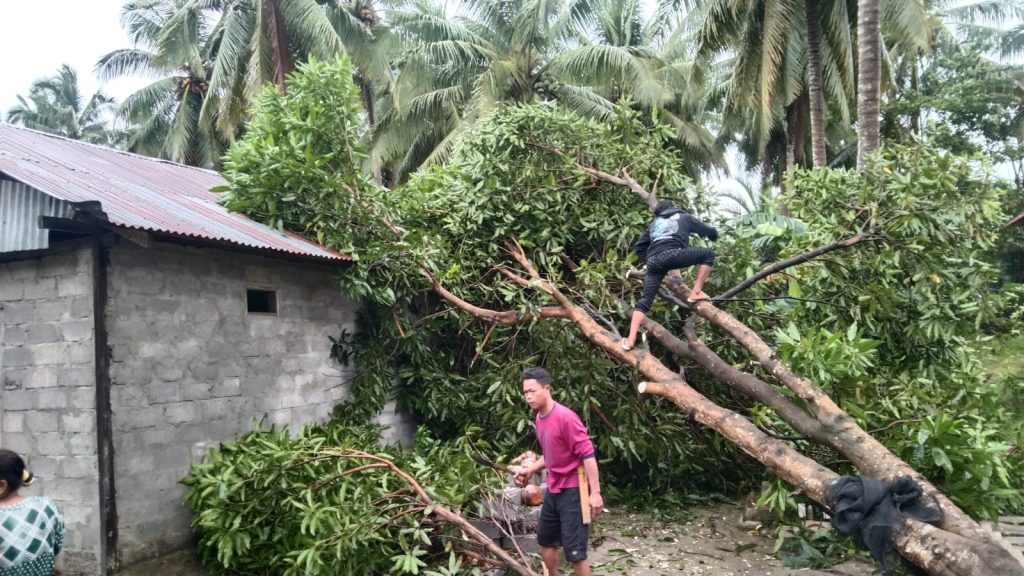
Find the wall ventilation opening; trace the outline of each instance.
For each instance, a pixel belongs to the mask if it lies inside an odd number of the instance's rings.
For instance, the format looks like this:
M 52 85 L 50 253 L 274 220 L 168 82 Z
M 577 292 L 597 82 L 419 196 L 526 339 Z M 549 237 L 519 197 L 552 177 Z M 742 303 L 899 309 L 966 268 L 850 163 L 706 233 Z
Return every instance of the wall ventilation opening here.
M 247 289 L 247 308 L 249 313 L 268 314 L 277 314 L 277 300 L 276 291 L 270 290 Z

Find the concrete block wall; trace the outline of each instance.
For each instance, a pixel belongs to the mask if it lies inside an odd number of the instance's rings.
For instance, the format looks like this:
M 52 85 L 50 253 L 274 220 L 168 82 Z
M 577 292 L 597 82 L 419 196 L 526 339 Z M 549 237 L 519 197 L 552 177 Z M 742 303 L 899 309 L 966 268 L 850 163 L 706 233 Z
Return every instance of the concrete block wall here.
M 65 246 L 38 258 L 0 263 L 0 446 L 20 453 L 40 480 L 22 492 L 26 495 L 44 495 L 56 501 L 67 521 L 66 545 L 61 560 L 66 575 L 99 573 L 100 543 L 98 476 L 96 433 L 92 257 L 90 248 Z
M 187 473 L 190 462 L 205 453 L 205 449 L 251 429 L 253 419 L 266 414 L 266 422 L 294 427 L 326 419 L 334 405 L 346 398 L 348 373 L 329 359 L 330 339 L 345 330 L 354 331 L 356 304 L 341 297 L 334 280 L 339 269 L 225 251 L 155 242 L 147 249 L 122 241 L 111 249 L 107 327 L 109 331 L 119 542 L 122 566 L 190 545 L 190 514 L 183 501 L 186 490 L 177 482 Z M 278 309 L 277 315 L 247 313 L 246 288 L 276 290 Z

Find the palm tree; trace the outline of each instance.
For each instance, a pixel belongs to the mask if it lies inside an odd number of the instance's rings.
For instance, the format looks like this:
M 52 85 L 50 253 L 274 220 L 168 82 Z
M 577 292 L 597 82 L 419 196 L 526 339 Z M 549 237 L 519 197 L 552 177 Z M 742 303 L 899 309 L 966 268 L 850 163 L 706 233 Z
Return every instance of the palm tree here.
M 708 82 L 708 69 L 693 50 L 694 12 L 683 10 L 678 0 L 662 0 L 646 19 L 642 14 L 642 6 L 649 3 L 638 0 L 594 0 L 587 11 L 581 11 L 578 20 L 585 32 L 585 37 L 596 51 L 612 48 L 629 51 L 639 57 L 636 63 L 649 67 L 654 74 L 648 78 L 653 83 L 639 92 L 630 86 L 631 79 L 612 74 L 606 76 L 601 69 L 591 69 L 592 77 L 577 77 L 610 102 L 627 101 L 646 108 L 675 130 L 673 145 L 677 148 L 689 173 L 694 176 L 711 167 L 725 168 L 724 147 L 710 129 L 719 120 L 712 112 L 713 99 Z M 652 96 L 645 102 L 640 96 L 646 93 Z M 559 65 L 557 56 L 553 64 Z
M 321 59 L 329 59 L 341 53 L 342 45 L 337 33 L 317 0 L 189 0 L 173 18 L 185 21 L 197 10 L 218 9 L 221 15 L 210 34 L 210 40 L 214 45 L 208 91 L 202 109 L 203 120 L 214 122 L 224 138 L 232 138 L 245 118 L 248 106 L 266 83 L 272 82 L 284 93 L 286 89 L 286 77 L 297 61 L 303 61 L 311 55 Z M 171 29 L 164 33 L 173 37 L 175 32 Z
M 399 37 L 390 28 L 372 0 L 350 0 L 327 3 L 326 14 L 343 45 L 346 53 L 350 58 L 356 71 L 354 79 L 361 92 L 368 127 L 371 131 L 377 123 L 376 102 L 379 92 L 390 92 L 393 69 L 392 64 L 399 55 L 402 45 Z
M 622 100 L 653 111 L 671 100 L 672 94 L 663 81 L 665 65 L 644 41 L 643 33 L 630 35 L 637 20 L 628 14 L 639 3 L 586 0 L 470 0 L 463 3 L 464 13 L 452 15 L 436 2 L 419 0 L 387 14 L 394 28 L 411 46 L 395 64 L 398 73 L 388 98 L 379 104 L 378 124 L 371 137 L 373 164 L 391 167 L 397 179 L 424 163 L 443 161 L 457 135 L 494 106 L 504 103 L 556 100 L 581 114 L 608 119 L 614 117 L 615 101 Z
M 210 37 L 210 13 L 185 0 L 131 0 L 122 7 L 121 22 L 135 45 L 131 48 L 115 50 L 102 57 L 96 65 L 96 73 L 102 80 L 131 75 L 138 75 L 154 78 L 153 82 L 126 98 L 117 114 L 127 125 L 128 138 L 127 147 L 131 151 L 191 165 L 216 168 L 230 141 L 214 129 L 213 123 L 201 117 L 200 113 L 209 91 L 210 59 L 215 47 Z
M 850 118 L 849 104 L 854 98 L 854 64 L 847 3 L 842 0 L 809 1 L 805 0 L 713 0 L 701 6 L 702 20 L 696 39 L 698 54 L 705 59 L 726 58 L 718 64 L 728 75 L 725 93 L 725 126 L 744 135 L 741 144 L 751 165 L 760 158 L 767 170 L 777 166 L 776 178 L 803 158 L 806 117 L 810 116 L 812 160 L 815 166 L 826 165 L 826 112 L 829 103 L 837 114 L 839 124 L 847 125 Z
M 880 86 L 882 54 L 881 49 L 881 33 L 880 24 L 881 0 L 858 0 L 858 23 L 857 34 L 858 56 L 858 88 L 857 111 L 858 152 L 857 161 L 858 168 L 863 167 L 867 156 L 879 148 L 880 144 Z
M 38 79 L 30 85 L 27 98 L 19 95 L 18 103 L 7 111 L 6 118 L 8 122 L 78 140 L 107 145 L 117 144 L 118 136 L 109 123 L 109 116 L 116 104 L 114 99 L 98 91 L 86 100 L 81 93 L 76 71 L 65 63 L 55 75 Z
M 1011 25 L 1024 19 L 1024 3 L 1020 0 L 975 0 L 968 2 L 957 0 L 916 0 L 904 2 L 889 2 L 884 4 L 881 18 L 884 55 L 882 83 L 890 85 L 887 92 L 891 98 L 897 99 L 908 92 L 917 93 L 920 87 L 921 71 L 933 62 L 937 52 L 964 53 L 978 48 L 986 49 L 995 56 L 1013 56 L 1013 37 L 1020 29 Z M 921 111 L 912 107 L 909 113 L 909 130 L 915 133 L 921 133 Z M 897 115 L 885 114 L 886 125 L 882 132 L 888 137 L 900 129 Z

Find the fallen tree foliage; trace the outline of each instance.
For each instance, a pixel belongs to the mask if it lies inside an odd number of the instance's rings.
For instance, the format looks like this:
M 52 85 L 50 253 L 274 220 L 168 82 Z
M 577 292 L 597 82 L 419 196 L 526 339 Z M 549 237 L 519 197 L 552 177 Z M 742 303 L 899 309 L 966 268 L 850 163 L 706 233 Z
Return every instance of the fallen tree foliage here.
M 1011 455 L 995 430 L 1002 416 L 985 391 L 966 336 L 999 308 L 984 286 L 993 269 L 975 256 L 993 244 L 992 222 L 1000 217 L 997 189 L 965 161 L 920 146 L 890 151 L 861 172 L 821 170 L 795 176 L 786 203 L 792 215 L 813 222 L 801 236 L 787 226 L 736 223 L 712 278 L 724 300 L 680 308 L 688 290 L 677 273 L 663 283 L 671 306 L 659 305 L 644 324 L 652 345 L 625 353 L 618 344 L 630 302 L 627 248 L 648 217 L 646 211 L 662 189 L 696 211 L 703 205 L 699 189 L 687 184 L 659 126 L 645 125 L 627 109 L 617 121 L 599 125 L 545 104 L 501 109 L 455 145 L 450 164 L 415 175 L 407 186 L 394 192 L 377 189 L 360 169 L 362 154 L 349 128 L 357 123 L 345 70 L 314 63 L 298 75 L 287 98 L 267 91 L 245 137 L 232 151 L 227 165 L 231 207 L 355 254 L 359 263 L 341 279 L 344 290 L 371 303 L 366 333 L 374 344 L 356 342 L 361 371 L 353 390 L 362 401 L 339 408 L 339 418 L 364 417 L 379 408 L 397 375 L 406 400 L 435 432 L 466 433 L 466 410 L 487 422 L 491 442 L 510 442 L 526 434 L 512 368 L 544 358 L 565 383 L 565 394 L 582 404 L 600 445 L 614 462 L 618 458 L 656 478 L 676 469 L 685 421 L 695 419 L 823 507 L 825 488 L 839 476 L 831 466 L 885 480 L 909 474 L 941 505 L 946 518 L 937 528 L 906 518 L 893 542 L 903 557 L 932 574 L 1024 574 L 1024 569 L 945 493 L 868 431 L 864 424 L 882 414 L 893 445 L 902 450 L 908 434 L 921 447 L 940 437 L 928 460 L 912 456 L 978 510 L 1021 505 L 1019 487 L 1010 481 Z M 626 395 L 622 382 L 642 380 L 641 395 L 661 397 L 679 409 L 675 414 Z M 796 432 L 795 441 L 766 431 L 764 424 Z M 808 456 L 817 450 L 839 459 L 829 466 Z M 918 387 L 931 397 L 901 405 Z M 961 401 L 960 413 L 943 404 L 946 397 Z M 753 290 L 754 309 L 737 305 Z M 602 432 L 616 440 L 601 444 Z

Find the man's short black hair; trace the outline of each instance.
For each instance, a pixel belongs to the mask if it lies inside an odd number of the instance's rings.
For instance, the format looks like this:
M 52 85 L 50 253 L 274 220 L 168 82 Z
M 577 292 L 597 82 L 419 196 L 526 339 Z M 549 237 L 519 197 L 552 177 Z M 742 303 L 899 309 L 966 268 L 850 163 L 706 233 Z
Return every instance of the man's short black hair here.
M 669 210 L 677 208 L 674 202 L 667 200 L 663 200 L 658 202 L 654 210 L 655 215 L 659 216 Z
M 549 372 L 543 368 L 539 367 L 528 367 L 522 373 L 522 381 L 530 380 L 532 379 L 543 385 L 551 386 L 551 376 Z

